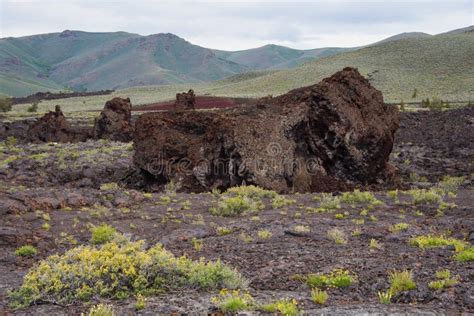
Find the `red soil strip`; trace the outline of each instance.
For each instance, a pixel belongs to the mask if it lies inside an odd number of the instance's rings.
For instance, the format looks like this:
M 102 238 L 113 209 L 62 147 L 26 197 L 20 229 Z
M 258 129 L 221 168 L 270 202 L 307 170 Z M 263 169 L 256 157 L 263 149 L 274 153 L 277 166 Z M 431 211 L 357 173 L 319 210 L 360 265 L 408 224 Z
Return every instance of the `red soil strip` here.
M 254 99 L 240 98 L 232 98 L 209 96 L 196 96 L 196 109 L 206 109 L 227 108 L 236 106 L 242 104 L 248 104 L 256 102 Z M 165 102 L 155 103 L 141 106 L 133 107 L 131 111 L 146 111 L 169 110 L 174 110 L 174 101 L 167 101 Z

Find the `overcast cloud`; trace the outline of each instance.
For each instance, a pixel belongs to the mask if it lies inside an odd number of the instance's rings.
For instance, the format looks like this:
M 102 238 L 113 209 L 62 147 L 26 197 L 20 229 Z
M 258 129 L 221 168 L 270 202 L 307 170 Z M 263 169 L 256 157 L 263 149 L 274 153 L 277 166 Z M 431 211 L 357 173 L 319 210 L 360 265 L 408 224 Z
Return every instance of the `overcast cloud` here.
M 435 34 L 474 24 L 474 0 L 358 1 L 309 1 L 295 2 L 273 1 L 206 1 L 98 0 L 91 1 L 87 0 L 0 0 L 0 37 L 21 36 L 43 33 L 59 32 L 66 29 L 99 32 L 124 31 L 146 35 L 158 33 L 173 33 L 195 44 L 206 47 L 228 50 L 246 49 L 272 43 L 302 49 L 332 46 L 350 47 L 368 44 L 398 33 L 416 31 Z

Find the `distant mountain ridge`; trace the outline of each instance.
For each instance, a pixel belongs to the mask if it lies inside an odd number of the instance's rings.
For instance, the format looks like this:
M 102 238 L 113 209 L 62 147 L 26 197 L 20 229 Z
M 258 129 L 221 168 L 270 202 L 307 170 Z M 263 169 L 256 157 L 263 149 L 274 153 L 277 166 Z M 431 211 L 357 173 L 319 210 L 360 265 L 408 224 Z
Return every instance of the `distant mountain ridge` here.
M 60 33 L 53 33 L 14 38 L 0 38 L 0 94 L 22 96 L 41 91 L 57 91 L 69 89 L 80 91 L 88 90 L 117 89 L 134 86 L 188 83 L 203 83 L 256 71 L 272 71 L 293 68 L 323 58 L 357 50 L 361 48 L 341 48 L 337 47 L 300 50 L 271 44 L 257 48 L 239 51 L 226 51 L 209 49 L 190 43 L 174 34 L 162 33 L 145 36 L 126 32 L 96 33 L 66 30 Z M 425 33 L 402 33 L 386 39 L 373 45 L 410 38 L 416 39 L 432 36 Z M 471 26 L 466 28 L 452 31 L 456 34 L 473 30 Z

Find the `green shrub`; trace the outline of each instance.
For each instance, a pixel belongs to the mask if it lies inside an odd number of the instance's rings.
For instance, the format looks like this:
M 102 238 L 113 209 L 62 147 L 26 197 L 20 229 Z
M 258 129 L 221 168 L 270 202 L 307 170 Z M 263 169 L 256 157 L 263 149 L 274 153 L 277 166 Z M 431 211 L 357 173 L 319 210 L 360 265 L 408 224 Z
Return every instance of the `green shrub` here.
M 275 208 L 280 208 L 291 205 L 297 202 L 293 199 L 288 199 L 283 196 L 278 195 L 272 199 L 272 207 Z
M 9 97 L 5 98 L 0 98 L 0 112 L 7 112 L 11 110 L 12 108 L 12 102 L 11 98 L 7 98 Z
M 245 197 L 253 199 L 268 198 L 274 198 L 278 195 L 275 191 L 263 189 L 259 187 L 253 185 L 249 185 L 247 186 L 242 186 L 232 187 L 228 189 L 225 193 L 225 194 Z
M 416 289 L 416 284 L 413 279 L 412 273 L 407 270 L 403 270 L 405 271 L 393 271 L 389 273 L 390 288 L 390 292 L 394 295 L 398 294 L 399 292 L 411 290 Z
M 466 243 L 464 241 L 453 238 L 448 238 L 441 235 L 437 236 L 433 235 L 419 235 L 421 236 L 412 237 L 409 241 L 410 245 L 419 247 L 420 248 L 434 248 L 450 246 L 454 246 L 457 252 L 462 251 L 466 247 Z
M 37 253 L 37 249 L 34 247 L 30 245 L 24 245 L 26 246 L 22 246 L 17 249 L 16 249 L 15 253 L 17 256 L 26 257 L 32 257 L 36 255 Z
M 210 208 L 209 210 L 211 214 L 216 215 L 228 217 L 240 215 L 250 211 L 255 211 L 262 208 L 262 204 L 251 199 L 246 197 L 239 196 L 229 197 L 223 196 L 218 202 L 217 207 Z
M 315 288 L 324 289 L 330 287 L 335 287 L 340 288 L 349 286 L 355 281 L 356 277 L 350 273 L 350 271 L 342 269 L 334 269 L 329 275 L 321 274 L 309 274 L 306 278 L 306 282 L 309 287 L 313 289 Z
M 442 201 L 442 197 L 437 190 L 433 189 L 425 190 L 427 189 L 420 189 L 418 190 L 411 190 L 408 192 L 412 195 L 414 204 L 418 205 L 419 204 L 436 204 L 441 202 Z
M 376 203 L 380 202 L 380 201 L 376 199 L 372 192 L 362 192 L 356 189 L 352 192 L 344 192 L 340 201 L 351 204 L 362 203 Z
M 329 193 L 323 193 L 319 196 L 316 196 L 312 199 L 319 201 L 320 201 L 319 206 L 315 211 L 318 212 L 324 212 L 333 211 L 339 209 L 340 209 L 341 205 L 340 204 L 340 198 Z
M 115 190 L 119 188 L 118 184 L 114 182 L 110 182 L 112 183 L 104 183 L 100 185 L 100 190 L 105 191 L 111 190 Z
M 409 224 L 407 223 L 398 223 L 393 225 L 392 224 L 389 228 L 389 231 L 393 233 L 395 232 L 404 231 L 408 229 L 409 228 Z
M 90 316 L 115 316 L 116 314 L 114 311 L 113 306 L 104 304 L 98 304 L 98 305 L 91 307 L 87 315 Z M 84 316 L 84 314 L 81 314 L 81 316 Z
M 379 303 L 380 302 L 382 304 L 390 304 L 393 295 L 391 291 L 389 290 L 385 291 L 387 292 L 378 292 Z
M 311 290 L 311 297 L 313 302 L 320 305 L 324 305 L 326 302 L 328 298 L 328 295 L 326 291 L 318 288 L 315 288 Z
M 275 302 L 263 305 L 260 309 L 265 312 L 271 313 L 275 313 L 280 315 L 289 316 L 295 316 L 299 313 L 297 300 L 293 299 L 287 299 L 282 299 L 278 300 Z
M 458 253 L 455 256 L 455 260 L 463 262 L 474 261 L 474 247 L 471 247 L 464 250 L 462 250 Z
M 268 230 L 264 230 L 266 229 L 262 230 L 261 230 L 257 232 L 258 237 L 261 239 L 267 239 L 271 237 L 272 235 L 272 233 Z
M 226 313 L 235 313 L 241 311 L 247 311 L 255 309 L 255 302 L 253 298 L 248 291 L 242 292 L 238 289 L 229 291 L 228 289 L 222 289 L 219 294 L 219 295 L 211 298 L 211 302 L 218 307 L 221 312 Z
M 25 307 L 42 300 L 54 301 L 60 303 L 70 303 L 89 300 L 95 297 L 102 297 L 122 299 L 134 294 L 150 295 L 186 288 L 191 288 L 203 290 L 214 290 L 224 288 L 234 289 L 245 285 L 245 281 L 239 273 L 218 261 L 214 262 L 207 262 L 202 259 L 198 261 L 193 261 L 184 256 L 177 258 L 158 244 L 146 250 L 144 241 L 131 242 L 122 237 L 123 240 L 107 243 L 98 247 L 92 246 L 80 246 L 72 249 L 61 255 L 53 255 L 42 261 L 28 272 L 24 278 L 22 286 L 17 290 L 9 293 L 12 308 Z
M 31 106 L 27 108 L 27 112 L 34 113 L 32 112 L 36 112 L 38 111 L 38 107 L 39 101 L 34 101 L 31 105 Z
M 332 240 L 337 244 L 346 244 L 347 242 L 347 238 L 345 233 L 339 229 L 338 228 L 334 228 L 330 230 L 327 233 L 328 238 Z
M 101 224 L 103 225 L 93 227 L 90 229 L 91 233 L 91 243 L 96 244 L 101 244 L 106 243 L 112 240 L 117 232 L 115 228 L 106 224 Z
M 463 182 L 464 181 L 464 177 L 457 177 L 445 176 L 438 184 L 438 188 L 439 188 L 446 194 L 451 193 L 456 194 L 460 186 Z
M 459 277 L 457 276 L 453 278 L 451 276 L 451 272 L 447 269 L 443 270 L 441 270 L 436 272 L 436 276 L 437 280 L 433 281 L 431 281 L 428 285 L 431 289 L 436 290 L 441 290 L 445 288 L 454 286 L 455 285 L 459 282 Z

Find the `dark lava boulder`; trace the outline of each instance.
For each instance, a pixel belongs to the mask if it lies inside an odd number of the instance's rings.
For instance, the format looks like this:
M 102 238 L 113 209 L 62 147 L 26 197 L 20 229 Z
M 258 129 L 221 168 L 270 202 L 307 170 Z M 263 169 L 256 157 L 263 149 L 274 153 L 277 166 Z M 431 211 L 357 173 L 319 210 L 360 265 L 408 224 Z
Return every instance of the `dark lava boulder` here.
M 133 134 L 133 126 L 131 122 L 131 113 L 132 105 L 129 98 L 124 99 L 117 97 L 107 101 L 102 112 L 101 113 L 99 118 L 95 120 L 93 132 L 93 137 L 96 139 L 110 139 L 110 140 L 127 142 L 132 140 Z
M 340 190 L 349 189 L 356 184 L 364 185 L 382 182 L 391 176 L 388 158 L 393 146 L 395 132 L 399 123 L 398 109 L 384 104 L 382 94 L 353 68 L 346 68 L 315 85 L 293 90 L 282 96 L 266 99 L 257 106 L 242 106 L 230 109 L 208 112 L 182 111 L 142 114 L 137 121 L 134 142 L 135 153 L 134 162 L 143 172 L 151 183 L 161 185 L 173 180 L 183 191 L 205 191 L 214 188 L 225 189 L 231 186 L 243 184 L 253 184 L 280 192 L 298 191 L 302 192 Z
M 194 92 L 191 88 L 187 93 L 185 92 L 176 94 L 176 98 L 174 106 L 176 110 L 188 110 L 193 109 L 195 108 L 196 100 Z
M 27 131 L 27 140 L 33 142 L 70 142 L 75 138 L 74 133 L 71 128 L 59 106 L 56 107 L 55 111 L 50 111 L 42 117 L 30 125 Z

